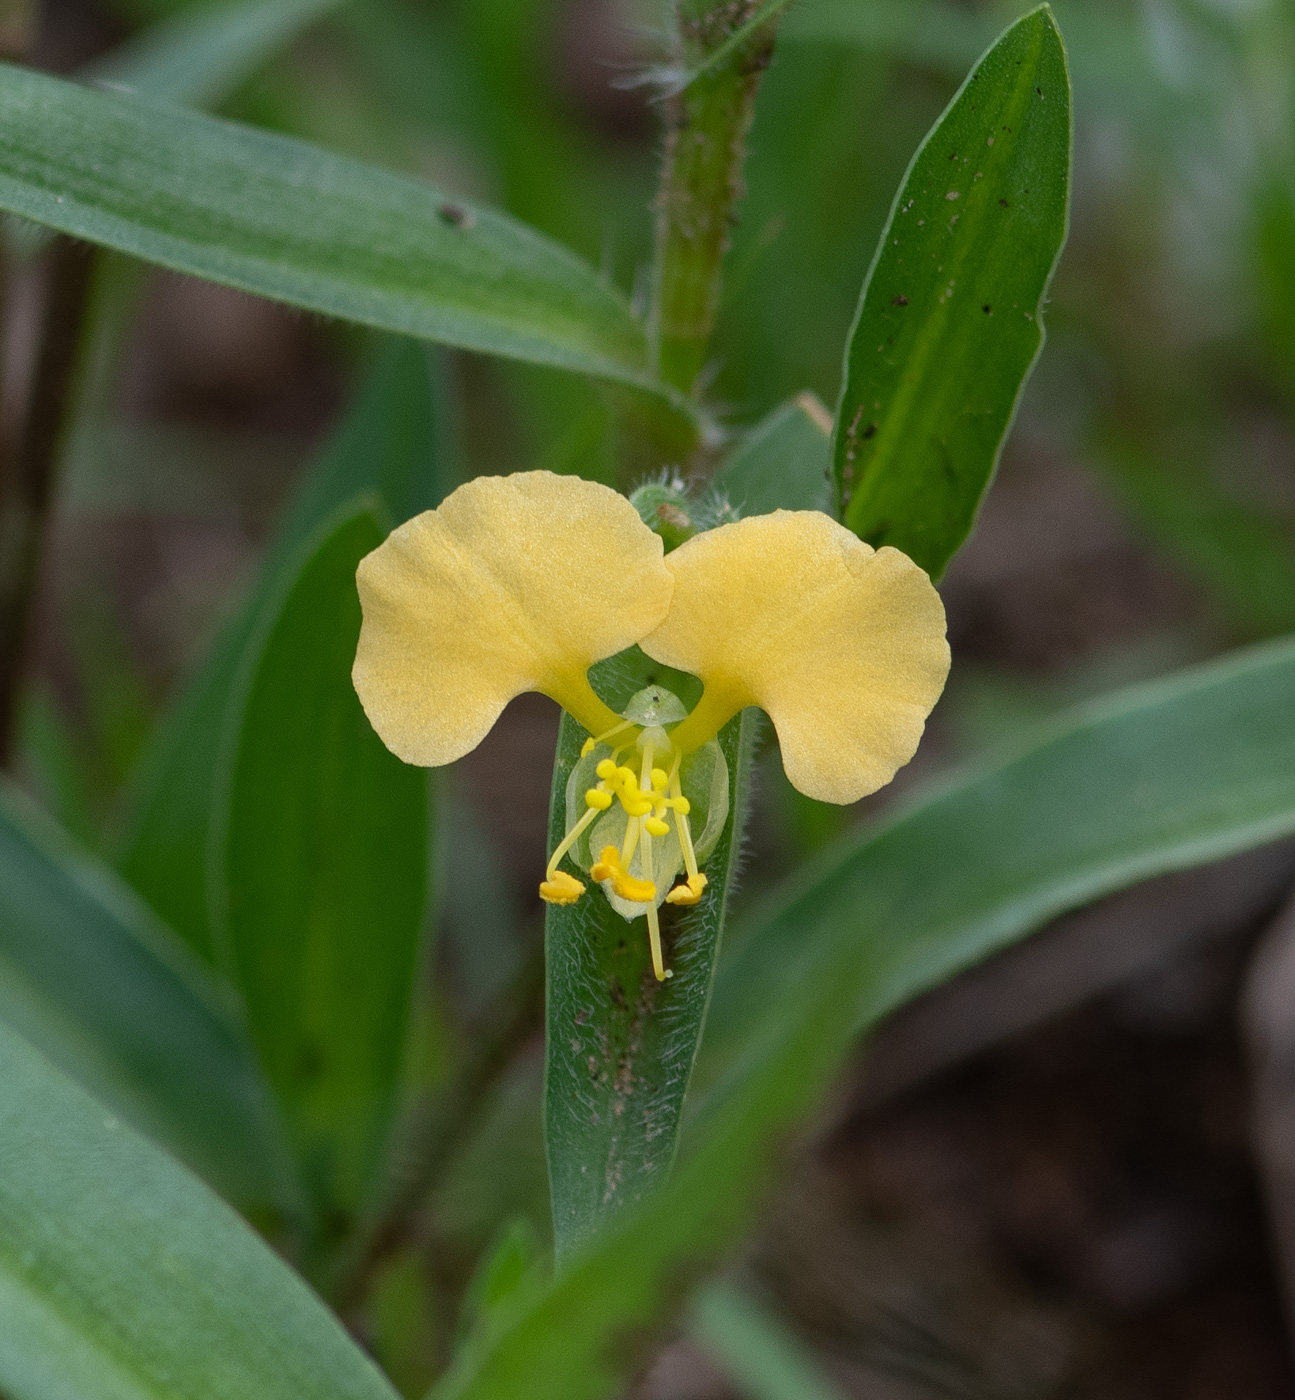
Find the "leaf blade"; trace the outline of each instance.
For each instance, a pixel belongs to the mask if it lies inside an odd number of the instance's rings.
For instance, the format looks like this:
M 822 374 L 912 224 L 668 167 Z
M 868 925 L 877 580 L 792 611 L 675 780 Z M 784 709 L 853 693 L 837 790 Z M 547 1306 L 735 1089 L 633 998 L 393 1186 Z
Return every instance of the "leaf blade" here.
M 830 498 L 830 418 L 816 396 L 805 392 L 775 409 L 755 426 L 713 477 L 711 485 L 745 516 L 768 513 L 778 509 L 829 510 Z
M 427 895 L 429 791 L 427 771 L 401 763 L 373 732 L 350 680 L 361 621 L 354 569 L 387 533 L 368 507 L 343 509 L 303 546 L 300 568 L 244 659 L 219 768 L 217 825 L 211 846 L 213 917 L 217 946 L 228 949 L 231 970 L 246 1004 L 251 1035 L 280 1104 L 323 1234 L 336 1235 L 374 1189 L 395 1113 L 422 946 Z
M 737 954 L 718 976 L 707 1050 L 723 1061 L 755 1034 L 767 1007 L 816 955 L 815 944 L 857 940 L 871 948 L 867 979 L 859 985 L 858 1025 L 866 1024 L 1062 912 L 1151 876 L 1225 857 L 1295 831 L 1295 737 L 1288 720 L 1295 701 L 1295 644 L 1287 638 L 1108 698 L 1059 718 L 998 764 L 970 773 L 879 826 L 841 842 L 752 916 Z
M 522 359 L 658 391 L 647 366 L 646 337 L 627 300 L 566 249 L 500 214 L 446 196 L 424 184 L 296 141 L 165 104 L 90 89 L 11 66 L 1 66 L 0 79 L 0 208 L 148 261 L 346 320 L 477 351 Z
M 168 1145 L 235 1200 L 261 1208 L 283 1205 L 288 1189 L 273 1114 L 231 1002 L 113 872 L 79 849 L 12 786 L 0 785 L 0 1012 L 68 1073 L 113 1104 L 134 1123 Z
M 849 340 L 833 448 L 834 474 L 842 518 L 865 542 L 900 548 L 936 578 L 969 532 L 1043 340 L 1042 309 L 1068 227 L 1071 133 L 1069 80 L 1061 37 L 1046 5 L 1013 23 L 983 57 L 919 149 L 904 179 L 869 271 Z
M 55 1400 L 73 1394 L 92 1400 L 153 1400 L 160 1394 L 191 1400 L 275 1400 L 308 1396 L 331 1400 L 394 1400 L 394 1392 L 300 1279 L 227 1207 L 164 1153 L 137 1137 L 0 1022 L 0 1386 L 15 1400 Z
M 649 965 L 645 920 L 628 923 L 613 910 L 599 888 L 591 888 L 575 905 L 547 907 L 545 933 L 546 976 L 545 1131 L 556 1250 L 560 1260 L 569 1256 L 619 1212 L 661 1187 L 673 1163 L 686 1097 L 709 1002 L 736 857 L 735 833 L 741 830 L 754 720 L 748 715 L 731 722 L 719 737 L 730 774 L 730 808 L 725 828 L 705 867 L 711 883 L 701 903 L 690 911 L 662 905 L 662 936 L 673 977 L 658 985 Z M 549 827 L 550 850 L 565 833 L 567 779 L 586 737 L 584 730 L 564 714 L 555 763 Z M 658 679 L 671 688 L 678 682 L 644 657 L 639 667 L 605 663 L 593 673 L 602 694 L 618 712 L 635 691 Z
M 207 660 L 160 727 L 137 771 L 117 859 L 118 868 L 177 932 L 208 962 L 216 960 L 208 921 L 207 858 L 219 742 L 241 656 L 281 593 L 284 575 L 307 536 L 342 503 L 372 489 L 394 521 L 436 506 L 457 480 L 457 457 L 448 429 L 446 396 L 424 346 L 397 338 L 382 345 L 347 416 L 299 486 L 248 599 L 217 638 Z

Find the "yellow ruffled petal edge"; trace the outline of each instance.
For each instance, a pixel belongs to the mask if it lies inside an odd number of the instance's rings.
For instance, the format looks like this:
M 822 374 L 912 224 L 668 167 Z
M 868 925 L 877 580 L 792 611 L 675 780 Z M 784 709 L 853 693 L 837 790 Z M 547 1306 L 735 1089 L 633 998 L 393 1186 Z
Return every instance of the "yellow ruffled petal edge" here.
M 474 479 L 452 493 L 440 506 L 405 523 L 361 562 L 356 577 L 364 618 L 352 675 L 357 692 L 374 729 L 393 752 L 409 763 L 434 767 L 460 758 L 484 738 L 509 700 L 528 689 L 547 693 L 594 733 L 618 721 L 593 693 L 586 678 L 588 666 L 637 642 L 667 615 L 674 579 L 663 563 L 663 545 L 625 498 L 603 485 L 544 471 Z
M 668 617 L 640 645 L 651 657 L 699 676 L 707 687 L 698 708 L 672 734 L 676 743 L 689 748 L 748 704 L 767 711 L 776 728 L 787 778 L 808 797 L 840 804 L 853 802 L 885 785 L 915 753 L 928 715 L 942 691 L 950 664 L 943 605 L 927 574 L 902 553 L 888 546 L 877 552 L 823 513 L 776 511 L 698 534 L 664 560 L 676 581 Z

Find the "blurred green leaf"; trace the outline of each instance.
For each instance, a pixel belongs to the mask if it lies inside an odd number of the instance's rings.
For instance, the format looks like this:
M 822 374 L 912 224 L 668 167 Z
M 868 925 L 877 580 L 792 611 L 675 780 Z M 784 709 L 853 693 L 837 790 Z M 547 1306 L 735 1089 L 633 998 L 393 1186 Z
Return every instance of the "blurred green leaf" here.
M 233 996 L 214 981 L 115 874 L 82 850 L 11 785 L 0 786 L 0 1014 L 73 1076 L 144 1130 L 168 1145 L 230 1197 L 249 1207 L 275 1206 L 285 1198 L 284 1158 L 270 1101 L 249 1052 Z
M 556 1250 L 560 1260 L 604 1225 L 606 1219 L 660 1186 L 673 1163 L 684 1104 L 708 1005 L 736 856 L 750 763 L 752 718 L 749 714 L 727 724 L 719 739 L 730 773 L 730 812 L 722 834 L 705 867 L 710 883 L 702 901 L 692 909 L 661 905 L 662 942 L 673 978 L 657 984 L 650 965 L 646 920 L 624 921 L 596 886 L 572 906 L 549 905 L 546 914 L 547 1006 L 545 1124 Z M 680 676 L 633 652 L 631 662 L 616 658 L 595 668 L 591 676 L 602 697 L 619 713 L 636 691 L 657 681 L 680 694 Z M 564 714 L 559 733 L 550 811 L 549 850 L 556 848 L 566 829 L 566 784 L 587 734 Z
M 462 347 L 572 370 L 656 391 L 648 371 L 645 334 L 624 297 L 571 252 L 501 214 L 451 198 L 425 184 L 297 141 L 142 99 L 88 90 L 63 80 L 8 66 L 0 68 L 0 208 L 154 263 L 333 316 Z
M 1245 498 L 1230 457 L 1236 446 L 1219 442 L 1218 425 L 1203 417 L 1199 400 L 1178 413 L 1158 438 L 1129 423 L 1111 423 L 1101 434 L 1102 469 L 1111 486 L 1139 517 L 1150 535 L 1215 595 L 1242 629 L 1252 637 L 1286 633 L 1295 622 L 1295 515 L 1284 520 L 1266 501 Z M 1223 472 L 1211 472 L 1208 458 L 1211 454 L 1228 464 Z M 1152 400 L 1151 391 L 1139 400 L 1144 410 Z
M 229 1209 L 164 1153 L 138 1137 L 51 1066 L 9 1029 L 0 1025 L 0 1388 L 13 1400 L 154 1400 L 161 1395 L 188 1400 L 395 1400 L 395 1392 L 297 1276 Z
M 336 7 L 340 0 L 242 0 L 238 3 L 183 11 L 130 39 L 80 72 L 83 81 L 164 102 L 204 107 L 215 106 L 272 55 L 316 19 Z
M 808 1348 L 776 1317 L 747 1294 L 721 1279 L 700 1289 L 692 1307 L 690 1334 L 727 1373 L 747 1400 L 841 1400 L 842 1392 L 829 1380 Z
M 936 577 L 970 531 L 978 503 L 988 485 L 1022 389 L 1043 344 L 1042 307 L 1067 230 L 1070 177 L 1070 89 L 1064 49 L 1050 12 L 1045 5 L 1013 24 L 985 55 L 921 146 L 900 189 L 868 274 L 850 340 L 834 445 L 834 471 L 844 521 L 868 543 L 900 548 Z
M 118 866 L 171 925 L 207 960 L 215 959 L 208 922 L 207 855 L 218 742 L 241 654 L 281 594 L 285 570 L 294 566 L 301 542 L 340 505 L 370 489 L 377 492 L 392 520 L 400 521 L 436 505 L 457 482 L 458 464 L 447 399 L 425 347 L 394 338 L 383 344 L 351 411 L 296 493 L 248 600 L 217 637 L 206 664 L 157 733 L 136 774 Z
M 464 1293 L 459 1331 L 460 1341 L 476 1329 L 489 1326 L 492 1319 L 526 1283 L 535 1272 L 545 1268 L 544 1252 L 535 1230 L 526 1216 L 516 1216 L 506 1222 L 490 1247 L 484 1252 Z
M 263 1066 L 277 1094 L 309 1190 L 320 1212 L 321 1244 L 333 1243 L 375 1186 L 401 1085 L 427 897 L 429 791 L 427 772 L 399 761 L 374 733 L 355 693 L 350 675 L 362 620 L 354 573 L 361 558 L 381 543 L 387 532 L 369 508 L 344 508 L 303 546 L 300 568 L 243 659 L 226 736 L 212 853 L 212 916 L 216 947 L 227 950 Z
M 717 978 L 706 1051 L 721 1060 L 743 1051 L 800 977 L 810 976 L 823 947 L 854 943 L 868 951 L 857 993 L 857 1025 L 865 1025 L 1070 908 L 1154 875 L 1215 860 L 1295 832 L 1295 641 L 1286 639 L 1079 707 L 1036 731 L 1020 751 L 826 851 L 746 919 L 736 953 Z
M 848 1046 L 855 1015 L 850 993 L 862 974 L 863 950 L 854 944 L 837 944 L 810 997 L 794 986 L 767 1024 L 767 1031 L 726 1084 L 720 1107 L 695 1151 L 654 1195 L 614 1217 L 570 1259 L 554 1284 L 523 1287 L 492 1329 L 471 1339 L 428 1400 L 595 1400 L 621 1391 L 641 1368 L 649 1348 L 687 1298 L 690 1285 L 742 1232 L 775 1173 L 788 1132 L 816 1108 L 830 1075 Z
M 830 416 L 814 395 L 805 392 L 774 410 L 748 433 L 710 482 L 745 516 L 767 513 L 777 509 L 828 510 L 830 497 Z

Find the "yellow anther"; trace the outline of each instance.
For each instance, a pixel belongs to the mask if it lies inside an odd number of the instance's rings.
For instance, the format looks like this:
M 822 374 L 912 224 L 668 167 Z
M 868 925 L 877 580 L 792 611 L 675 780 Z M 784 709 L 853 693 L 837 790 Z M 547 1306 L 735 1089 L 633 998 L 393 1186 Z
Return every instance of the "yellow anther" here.
M 585 796 L 587 807 L 604 811 L 611 807 L 614 800 L 612 794 L 600 788 L 591 788 L 586 791 Z
M 685 816 L 689 815 L 692 806 L 686 797 L 680 796 L 669 800 L 667 804 L 680 815 Z
M 612 781 L 617 772 L 617 766 L 609 757 L 600 761 L 596 768 L 596 775 L 601 779 L 605 781 Z
M 651 836 L 660 837 L 668 835 L 670 829 L 668 823 L 654 816 L 644 818 L 644 828 Z
M 594 750 L 597 745 L 597 740 L 591 737 L 585 741 L 581 751 L 581 758 L 588 757 Z
M 613 890 L 621 898 L 632 903 L 652 903 L 656 896 L 656 887 L 654 882 L 636 878 L 624 871 L 618 871 L 612 878 Z
M 585 885 L 565 871 L 556 871 L 553 876 L 540 884 L 539 891 L 541 898 L 548 903 L 560 905 L 574 904 L 585 892 Z
M 590 870 L 591 878 L 600 883 L 613 877 L 620 867 L 620 854 L 615 846 L 609 845 L 603 848 L 599 860 L 593 864 Z
M 666 788 L 669 780 L 666 772 L 659 768 L 653 768 L 651 772 L 651 783 L 654 790 L 661 791 Z
M 690 876 L 685 882 L 671 889 L 665 897 L 667 902 L 677 905 L 694 905 L 699 902 L 708 882 L 706 875 L 701 872 Z
M 598 861 L 594 864 L 590 872 L 592 878 L 600 882 L 611 880 L 615 895 L 632 903 L 647 903 L 655 899 L 656 889 L 654 882 L 635 878 L 622 868 L 620 854 L 614 846 L 605 846 Z
M 632 769 L 623 765 L 616 769 L 616 778 L 619 785 L 629 792 L 637 792 L 637 779 Z

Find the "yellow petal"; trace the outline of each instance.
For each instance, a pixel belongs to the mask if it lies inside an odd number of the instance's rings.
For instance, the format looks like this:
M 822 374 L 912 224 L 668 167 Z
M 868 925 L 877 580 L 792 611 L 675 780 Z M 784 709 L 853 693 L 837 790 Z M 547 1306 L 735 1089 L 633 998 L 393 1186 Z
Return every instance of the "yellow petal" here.
M 943 605 L 927 575 L 903 553 L 887 546 L 877 552 L 823 513 L 779 511 L 725 525 L 694 537 L 665 558 L 675 578 L 675 593 L 666 620 L 640 644 L 651 657 L 699 676 L 707 687 L 698 708 L 672 735 L 687 748 L 749 704 L 768 712 L 778 733 L 785 770 L 792 783 L 809 797 L 848 804 L 882 787 L 915 752 L 927 716 L 941 693 L 950 666 Z
M 409 520 L 361 562 L 356 576 L 364 618 L 352 677 L 367 716 L 386 745 L 406 762 L 427 766 L 446 764 L 473 749 L 485 736 L 510 698 L 535 689 L 553 697 L 594 733 L 620 720 L 593 694 L 585 674 L 590 664 L 634 644 L 663 619 L 674 584 L 663 564 L 663 545 L 626 499 L 605 486 L 544 471 L 475 479 L 453 492 L 439 508 Z

